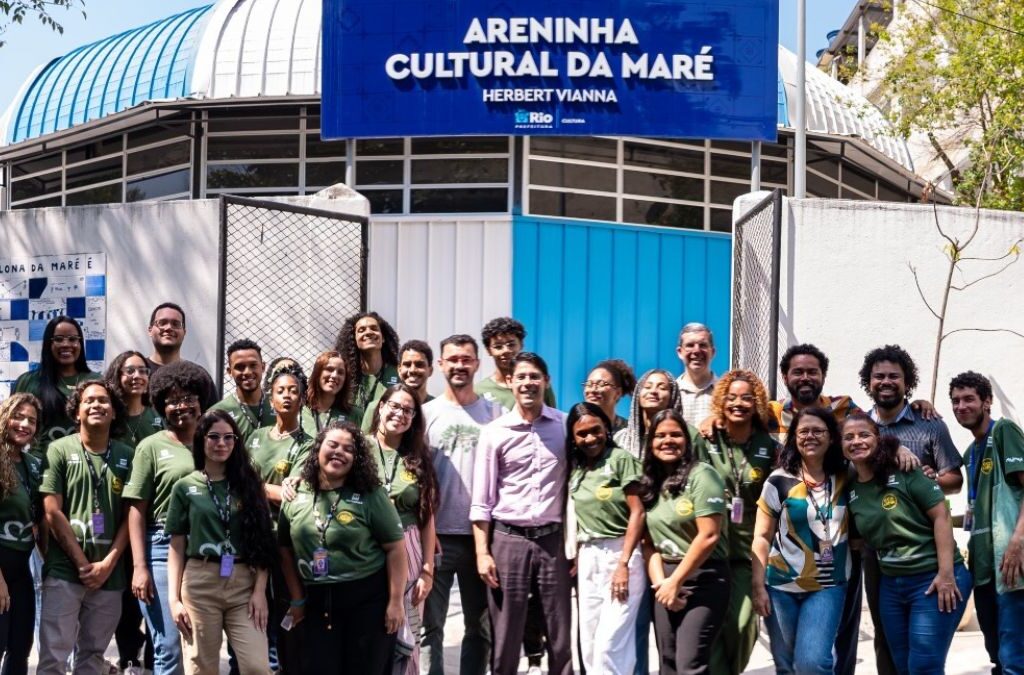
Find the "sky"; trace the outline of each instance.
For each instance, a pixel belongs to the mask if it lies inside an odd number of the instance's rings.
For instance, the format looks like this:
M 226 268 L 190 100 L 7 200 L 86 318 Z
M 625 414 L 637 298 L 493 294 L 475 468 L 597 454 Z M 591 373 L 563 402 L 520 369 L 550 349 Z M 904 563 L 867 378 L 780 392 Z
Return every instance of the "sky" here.
M 85 0 L 85 18 L 80 9 L 57 13 L 55 17 L 64 27 L 64 35 L 54 32 L 28 17 L 25 24 L 11 26 L 3 37 L 6 44 L 0 48 L 0 113 L 7 108 L 30 74 L 39 66 L 78 47 L 177 13 L 184 10 L 210 3 L 203 0 Z M 856 4 L 856 0 L 807 0 L 807 56 L 813 63 L 815 51 L 826 45 L 826 32 L 840 27 Z M 796 0 L 780 0 L 780 43 L 796 52 Z

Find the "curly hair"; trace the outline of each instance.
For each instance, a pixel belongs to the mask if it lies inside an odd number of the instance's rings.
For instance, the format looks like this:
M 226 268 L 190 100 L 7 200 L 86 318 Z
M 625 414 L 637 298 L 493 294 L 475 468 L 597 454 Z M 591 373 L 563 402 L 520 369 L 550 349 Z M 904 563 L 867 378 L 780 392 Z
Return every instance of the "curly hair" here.
M 300 475 L 301 480 L 305 482 L 315 491 L 320 490 L 320 475 L 319 452 L 327 434 L 337 430 L 345 431 L 350 434 L 353 444 L 353 464 L 345 480 L 345 485 L 357 492 L 367 494 L 381 486 L 376 462 L 371 454 L 366 439 L 356 424 L 343 420 L 334 420 L 318 433 L 308 457 L 302 466 Z
M 527 333 L 522 323 L 510 317 L 499 317 L 492 320 L 485 324 L 481 331 L 481 337 L 484 347 L 489 349 L 491 340 L 498 335 L 503 334 L 510 334 L 516 336 L 520 342 L 525 340 Z
M 983 401 L 992 399 L 993 395 L 993 390 L 990 380 L 986 377 L 974 371 L 966 371 L 953 377 L 949 384 L 949 393 L 952 397 L 953 390 L 959 388 L 969 388 L 974 389 L 979 399 Z
M 338 351 L 328 350 L 317 355 L 309 377 L 306 399 L 306 403 L 309 408 L 318 412 L 327 412 L 317 410 L 317 403 L 322 391 L 319 381 L 324 369 L 332 358 L 341 359 L 346 369 L 341 388 L 334 398 L 332 408 L 346 415 L 350 412 L 355 380 L 348 371 L 343 357 Z
M 417 339 L 408 340 L 402 344 L 399 350 L 399 357 L 407 351 L 414 351 L 424 356 L 429 366 L 433 364 L 433 352 L 429 344 L 422 340 Z
M 439 490 L 432 458 L 425 437 L 425 423 L 420 402 L 414 390 L 403 384 L 397 384 L 388 387 L 381 396 L 373 413 L 370 433 L 376 435 L 380 422 L 380 408 L 397 393 L 404 392 L 412 399 L 415 411 L 409 428 L 403 433 L 397 449 L 398 455 L 402 457 L 404 468 L 416 476 L 420 492 L 420 500 L 417 521 L 422 528 L 436 511 L 439 504 Z
M 209 376 L 203 368 L 196 364 L 185 360 L 179 360 L 160 368 L 151 375 L 149 385 L 149 397 L 157 414 L 163 417 L 165 412 L 166 400 L 172 389 L 176 387 L 190 394 L 198 396 L 200 401 L 200 410 L 204 411 L 213 403 L 206 400 L 209 384 Z
M 61 380 L 60 367 L 53 355 L 52 348 L 56 327 L 65 323 L 72 325 L 75 329 L 79 340 L 80 349 L 74 365 L 77 373 L 90 373 L 85 356 L 85 342 L 82 328 L 76 320 L 68 316 L 60 315 L 50 320 L 44 329 L 39 370 L 39 388 L 37 395 L 42 406 L 42 415 L 38 428 L 43 429 L 49 428 L 67 407 L 67 399 L 60 389 L 59 385 Z
M 233 494 L 239 499 L 239 518 L 241 522 L 241 533 L 245 557 L 248 563 L 258 568 L 273 569 L 278 560 L 278 551 L 274 537 L 270 509 L 265 494 L 262 481 L 256 470 L 244 443 L 237 424 L 230 414 L 222 410 L 211 410 L 200 418 L 193 440 L 192 453 L 195 469 L 199 471 L 205 470 L 207 460 L 205 451 L 206 435 L 215 423 L 222 422 L 230 426 L 236 440 L 225 466 L 225 476 Z
M 690 472 L 697 461 L 684 418 L 677 410 L 670 408 L 658 412 L 652 421 L 651 432 L 647 434 L 644 444 L 643 461 L 643 476 L 640 482 L 640 496 L 644 505 L 649 507 L 656 501 L 663 490 L 676 497 L 686 487 Z M 663 463 L 652 453 L 654 434 L 660 424 L 668 420 L 674 421 L 680 426 L 685 447 L 682 459 L 670 472 Z
M 600 420 L 604 428 L 606 436 L 606 447 L 611 447 L 615 445 L 611 433 L 612 426 L 607 416 L 600 407 L 595 404 L 587 402 L 576 403 L 569 411 L 566 420 L 566 455 L 569 461 L 569 474 L 576 467 L 584 463 L 586 458 L 575 442 L 574 428 L 579 419 L 585 416 L 591 416 Z
M 308 385 L 308 381 L 304 372 L 300 365 L 292 359 L 288 357 L 280 357 L 272 362 L 268 370 L 264 380 L 264 394 L 271 398 L 273 386 L 277 379 L 282 376 L 287 375 L 294 377 L 298 383 L 300 401 L 305 398 Z
M 656 374 L 663 376 L 668 384 L 669 390 L 669 398 L 666 408 L 676 410 L 681 416 L 683 413 L 682 400 L 675 376 L 663 369 L 651 369 L 644 373 L 637 382 L 632 393 L 628 421 L 622 447 L 635 457 L 641 458 L 646 438 L 645 418 L 641 406 L 641 397 L 644 385 L 650 377 Z
M 878 426 L 870 416 L 860 411 L 856 411 L 849 414 L 839 429 L 844 430 L 848 424 L 860 422 L 867 425 L 871 430 L 877 441 L 876 450 L 870 458 L 869 464 L 875 481 L 882 486 L 888 482 L 889 475 L 900 471 L 897 455 L 901 444 L 897 437 L 889 435 L 882 435 Z
M 623 395 L 630 395 L 634 389 L 637 383 L 636 377 L 632 368 L 629 364 L 620 359 L 607 359 L 601 361 L 594 366 L 590 372 L 599 369 L 603 369 L 609 372 L 615 381 L 614 383 L 621 391 Z
M 756 374 L 749 370 L 743 369 L 733 369 L 724 374 L 715 385 L 712 393 L 711 410 L 712 414 L 720 419 L 725 419 L 725 400 L 731 386 L 735 381 L 746 382 L 751 386 L 755 401 L 753 421 L 754 427 L 763 430 L 767 429 L 772 418 L 769 407 L 769 398 L 766 388 Z
M 16 470 L 10 455 L 12 447 L 8 440 L 8 433 L 12 417 L 19 408 L 26 404 L 34 407 L 36 411 L 38 431 L 42 413 L 42 405 L 36 397 L 29 393 L 14 393 L 0 404 L 0 500 L 5 499 L 17 490 L 17 481 Z
M 392 326 L 377 313 L 372 311 L 357 314 L 346 319 L 340 328 L 334 349 L 342 355 L 349 377 L 355 379 L 362 373 L 361 359 L 355 336 L 356 324 L 363 318 L 373 318 L 381 329 L 382 339 L 381 358 L 385 366 L 397 367 L 399 359 L 399 336 Z
M 778 461 L 778 466 L 793 475 L 798 475 L 802 462 L 802 457 L 797 446 L 797 432 L 799 423 L 806 417 L 814 417 L 822 421 L 826 426 L 829 436 L 829 444 L 824 455 L 823 469 L 827 476 L 833 476 L 845 470 L 846 462 L 842 453 L 839 430 L 834 415 L 831 411 L 817 407 L 802 409 L 795 414 L 789 428 L 789 432 Z
M 67 416 L 81 426 L 78 417 L 78 409 L 82 402 L 84 391 L 91 386 L 100 386 L 105 389 L 110 399 L 114 415 L 109 432 L 111 438 L 117 437 L 124 433 L 127 416 L 127 412 L 121 400 L 117 395 L 111 383 L 105 380 L 98 379 L 80 382 L 73 391 L 67 402 L 66 411 Z
M 870 388 L 871 373 L 874 365 L 880 362 L 889 362 L 897 364 L 901 369 L 903 374 L 906 393 L 908 397 L 918 385 L 919 379 L 917 366 L 909 354 L 900 345 L 886 345 L 869 351 L 865 356 L 863 364 L 859 372 L 860 383 L 864 391 L 868 392 Z
M 121 371 L 128 359 L 132 357 L 140 357 L 145 363 L 145 356 L 138 351 L 128 350 L 120 354 L 113 359 L 107 369 L 105 375 L 105 379 L 112 385 L 114 392 L 121 401 L 127 405 L 126 398 L 126 393 L 121 382 Z M 150 398 L 148 386 L 142 395 L 142 404 L 148 407 L 150 404 Z M 149 377 L 147 374 L 147 386 Z
M 825 354 L 818 348 L 815 345 L 808 343 L 794 345 L 788 348 L 781 358 L 780 365 L 780 369 L 783 375 L 788 374 L 791 362 L 794 357 L 802 355 L 811 356 L 817 360 L 823 377 L 827 375 L 829 360 Z

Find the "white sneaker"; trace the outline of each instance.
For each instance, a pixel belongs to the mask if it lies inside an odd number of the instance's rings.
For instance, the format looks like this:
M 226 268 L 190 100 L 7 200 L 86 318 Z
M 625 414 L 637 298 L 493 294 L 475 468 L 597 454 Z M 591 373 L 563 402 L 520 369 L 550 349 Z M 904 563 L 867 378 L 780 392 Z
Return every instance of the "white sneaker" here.
M 536 665 L 533 665 L 528 668 L 527 675 L 542 675 L 542 670 L 540 666 Z

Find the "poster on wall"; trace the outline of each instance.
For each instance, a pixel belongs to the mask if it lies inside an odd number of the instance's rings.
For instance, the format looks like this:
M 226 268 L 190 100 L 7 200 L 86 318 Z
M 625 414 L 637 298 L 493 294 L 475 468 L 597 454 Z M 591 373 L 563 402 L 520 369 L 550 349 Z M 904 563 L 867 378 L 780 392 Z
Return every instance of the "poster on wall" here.
M 465 0 L 324 0 L 322 134 L 324 139 L 475 134 L 547 135 L 624 135 L 773 141 L 777 140 L 778 71 L 778 0 L 522 0 L 494 3 Z
M 81 253 L 75 254 L 42 256 L 0 260 L 0 399 L 6 398 L 11 392 L 18 377 L 24 373 L 39 367 L 44 330 L 48 322 L 56 316 L 65 315 L 76 319 L 83 328 L 85 357 L 91 370 L 102 373 L 105 354 L 106 318 L 106 262 L 104 253 Z

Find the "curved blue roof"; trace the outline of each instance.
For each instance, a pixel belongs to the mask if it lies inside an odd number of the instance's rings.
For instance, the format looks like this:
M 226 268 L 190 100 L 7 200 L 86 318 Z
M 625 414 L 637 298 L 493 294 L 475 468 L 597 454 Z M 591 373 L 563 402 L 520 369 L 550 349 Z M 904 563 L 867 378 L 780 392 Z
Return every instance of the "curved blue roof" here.
M 14 143 L 65 129 L 121 111 L 150 100 L 184 97 L 190 93 L 190 74 L 194 48 L 201 33 L 202 20 L 214 6 L 208 4 L 79 48 L 46 64 L 20 96 L 12 113 L 7 142 Z

